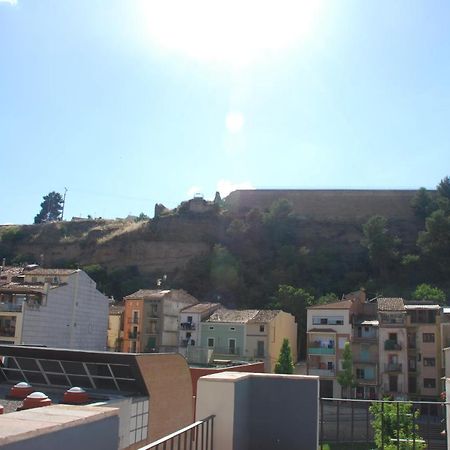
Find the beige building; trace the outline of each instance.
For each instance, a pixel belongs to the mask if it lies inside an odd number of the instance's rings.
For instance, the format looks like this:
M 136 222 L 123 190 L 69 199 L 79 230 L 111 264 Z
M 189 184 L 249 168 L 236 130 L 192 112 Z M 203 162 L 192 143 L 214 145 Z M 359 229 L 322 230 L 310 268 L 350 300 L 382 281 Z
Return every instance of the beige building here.
M 246 345 L 247 355 L 256 359 L 264 360 L 266 372 L 273 372 L 280 353 L 281 347 L 284 339 L 288 339 L 291 349 L 291 353 L 294 364 L 297 362 L 297 326 L 294 316 L 281 310 L 260 310 L 254 317 L 247 322 L 246 331 Z
M 124 305 L 111 304 L 109 308 L 108 324 L 107 341 L 107 350 L 112 351 L 121 351 L 122 347 L 123 335 L 123 325 Z

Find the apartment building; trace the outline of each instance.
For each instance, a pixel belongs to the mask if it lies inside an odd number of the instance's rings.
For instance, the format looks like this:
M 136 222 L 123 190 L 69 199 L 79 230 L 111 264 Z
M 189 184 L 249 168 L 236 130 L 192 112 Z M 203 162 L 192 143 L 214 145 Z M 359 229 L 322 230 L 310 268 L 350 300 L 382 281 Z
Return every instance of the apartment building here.
M 183 290 L 150 290 L 142 289 L 126 297 L 125 296 L 123 351 L 128 352 L 177 352 L 179 347 L 179 315 L 182 310 L 189 306 L 199 303 L 198 300 Z
M 337 381 L 337 373 L 342 367 L 342 354 L 346 343 L 352 340 L 353 331 L 352 322 L 353 316 L 359 313 L 362 305 L 365 301 L 365 294 L 363 290 L 346 295 L 341 301 L 307 308 L 307 374 L 320 376 L 321 397 L 331 397 L 341 395 L 340 387 Z
M 108 315 L 108 298 L 97 290 L 95 282 L 84 272 L 78 269 L 48 269 L 35 265 L 24 268 L 3 268 L 0 274 L 2 281 L 0 285 L 0 343 L 11 344 L 44 345 L 48 347 L 93 350 L 104 350 L 106 346 L 106 339 Z

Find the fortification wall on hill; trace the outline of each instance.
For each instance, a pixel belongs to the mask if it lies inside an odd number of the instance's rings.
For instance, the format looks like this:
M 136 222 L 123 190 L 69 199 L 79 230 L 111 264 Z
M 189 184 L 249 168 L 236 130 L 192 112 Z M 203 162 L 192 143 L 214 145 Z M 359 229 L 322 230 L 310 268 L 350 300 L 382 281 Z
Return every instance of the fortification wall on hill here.
M 412 190 L 235 190 L 225 200 L 227 209 L 237 215 L 241 215 L 253 208 L 258 208 L 262 210 L 268 210 L 274 201 L 284 198 L 289 200 L 293 205 L 294 212 L 302 217 L 319 220 L 364 220 L 371 216 L 378 214 L 394 219 L 414 220 L 414 212 L 410 202 L 417 191 Z

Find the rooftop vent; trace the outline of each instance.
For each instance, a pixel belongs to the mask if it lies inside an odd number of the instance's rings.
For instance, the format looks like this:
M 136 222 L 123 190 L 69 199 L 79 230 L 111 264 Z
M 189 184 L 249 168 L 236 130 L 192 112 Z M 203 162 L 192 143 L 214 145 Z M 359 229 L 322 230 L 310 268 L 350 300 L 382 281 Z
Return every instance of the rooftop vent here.
M 51 399 L 48 398 L 44 393 L 40 392 L 34 392 L 30 394 L 24 399 L 24 400 L 21 407 L 18 408 L 18 410 L 23 410 L 41 407 L 50 406 L 52 403 Z
M 23 399 L 33 392 L 34 391 L 33 387 L 29 384 L 25 382 L 19 382 L 10 389 L 9 395 L 11 398 L 18 399 Z
M 83 404 L 89 402 L 89 397 L 87 393 L 82 388 L 78 387 L 72 387 L 72 388 L 68 390 L 64 393 L 64 397 L 63 399 L 64 403 L 75 404 Z

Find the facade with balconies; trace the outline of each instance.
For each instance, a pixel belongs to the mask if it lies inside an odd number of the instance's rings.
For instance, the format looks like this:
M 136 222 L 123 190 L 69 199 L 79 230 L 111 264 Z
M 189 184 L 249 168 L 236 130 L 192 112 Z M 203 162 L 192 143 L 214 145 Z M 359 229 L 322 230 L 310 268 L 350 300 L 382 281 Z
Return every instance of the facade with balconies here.
M 345 295 L 341 301 L 312 307 L 307 309 L 307 374 L 312 375 L 318 375 L 321 379 L 320 387 L 322 396 L 329 397 L 340 395 L 340 387 L 337 381 L 337 374 L 342 368 L 342 355 L 346 342 L 352 341 L 352 317 L 360 312 L 365 301 L 365 295 L 364 290 Z
M 198 303 L 197 299 L 182 290 L 152 290 L 142 289 L 124 298 L 125 303 L 124 320 L 124 334 L 123 351 L 128 352 L 177 352 L 179 348 L 179 317 L 180 311 L 187 307 Z

